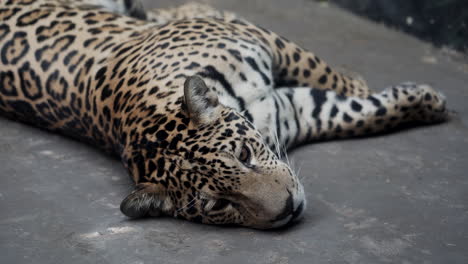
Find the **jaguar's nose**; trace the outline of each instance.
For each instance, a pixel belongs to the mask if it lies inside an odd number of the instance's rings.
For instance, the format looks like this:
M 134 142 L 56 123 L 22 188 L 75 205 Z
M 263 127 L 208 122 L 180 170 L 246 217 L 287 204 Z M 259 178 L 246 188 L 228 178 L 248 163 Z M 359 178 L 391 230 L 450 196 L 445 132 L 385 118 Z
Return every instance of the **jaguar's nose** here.
M 305 208 L 305 201 L 303 200 L 296 201 L 296 205 L 293 195 L 289 192 L 289 195 L 287 199 L 284 207 L 282 211 L 282 212 L 272 221 L 277 223 L 280 222 L 292 222 L 300 218 L 301 218 Z
M 290 218 L 294 211 L 294 203 L 292 194 L 288 191 L 289 195 L 287 199 L 284 207 L 281 213 L 275 217 L 275 219 L 271 222 L 280 222 L 286 220 L 286 218 Z
M 292 215 L 291 222 L 301 218 L 302 215 L 304 211 L 305 207 L 305 203 L 306 202 L 302 201 L 293 212 Z

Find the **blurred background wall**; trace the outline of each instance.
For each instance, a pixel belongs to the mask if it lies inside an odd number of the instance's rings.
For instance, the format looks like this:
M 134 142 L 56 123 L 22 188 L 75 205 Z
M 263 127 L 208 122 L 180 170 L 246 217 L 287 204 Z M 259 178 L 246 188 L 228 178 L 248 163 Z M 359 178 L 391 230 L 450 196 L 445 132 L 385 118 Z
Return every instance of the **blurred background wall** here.
M 447 46 L 464 52 L 468 52 L 468 0 L 328 0 L 331 2 L 378 22 L 382 22 L 390 26 L 395 27 L 425 40 L 431 41 L 438 46 Z

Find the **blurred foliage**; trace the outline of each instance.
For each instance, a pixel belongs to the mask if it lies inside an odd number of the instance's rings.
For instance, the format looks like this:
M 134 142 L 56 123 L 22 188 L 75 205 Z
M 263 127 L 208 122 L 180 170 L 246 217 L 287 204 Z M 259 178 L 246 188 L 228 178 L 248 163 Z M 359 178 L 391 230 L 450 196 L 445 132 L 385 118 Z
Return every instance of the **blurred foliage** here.
M 421 38 L 432 42 L 439 46 L 442 45 L 448 46 L 461 51 L 468 52 L 468 0 L 331 0 L 328 1 L 351 10 L 356 13 L 361 15 L 366 16 L 375 21 L 384 23 L 415 35 Z

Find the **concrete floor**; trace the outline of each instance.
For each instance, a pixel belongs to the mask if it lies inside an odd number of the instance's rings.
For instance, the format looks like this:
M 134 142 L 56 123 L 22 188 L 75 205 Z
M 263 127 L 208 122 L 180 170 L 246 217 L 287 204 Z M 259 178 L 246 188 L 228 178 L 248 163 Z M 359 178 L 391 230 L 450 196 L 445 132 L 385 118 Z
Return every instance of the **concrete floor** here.
M 334 65 L 343 65 L 364 75 L 371 86 L 379 90 L 387 85 L 409 80 L 429 83 L 443 91 L 448 97 L 449 107 L 460 114 L 453 121 L 442 125 L 412 129 L 373 138 L 314 144 L 300 148 L 291 153 L 295 163 L 302 166 L 301 174 L 310 205 L 303 222 L 288 229 L 267 232 L 248 229 L 207 226 L 169 218 L 129 221 L 118 210 L 119 203 L 132 187 L 120 162 L 87 145 L 4 119 L 0 120 L 0 263 L 274 263 L 468 263 L 468 86 L 468 67 L 466 63 L 411 37 L 364 20 L 344 11 L 308 0 L 255 0 L 233 1 L 208 1 L 216 7 L 232 10 L 309 48 Z M 149 3 L 154 7 L 183 2 L 167 0 Z

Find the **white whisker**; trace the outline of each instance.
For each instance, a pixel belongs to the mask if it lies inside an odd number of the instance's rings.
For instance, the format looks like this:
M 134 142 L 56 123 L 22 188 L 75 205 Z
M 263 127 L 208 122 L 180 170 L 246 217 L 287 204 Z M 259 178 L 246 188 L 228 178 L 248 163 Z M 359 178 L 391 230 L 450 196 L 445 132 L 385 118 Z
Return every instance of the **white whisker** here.
M 302 168 L 303 162 L 300 163 L 302 164 L 300 164 L 298 169 L 296 173 L 297 176 L 300 181 L 302 181 L 304 178 L 304 176 L 300 176 L 300 175 Z
M 282 159 L 282 154 L 280 150 L 280 146 L 279 139 L 277 135 L 276 130 L 271 130 L 271 132 L 270 133 L 273 140 L 273 143 L 275 148 L 274 152 L 275 151 L 279 159 Z
M 181 211 L 185 209 L 193 207 L 193 205 L 190 205 L 196 200 L 197 196 L 196 198 L 197 195 L 195 195 L 195 197 L 190 201 L 186 204 L 180 208 L 176 210 L 176 213 Z

